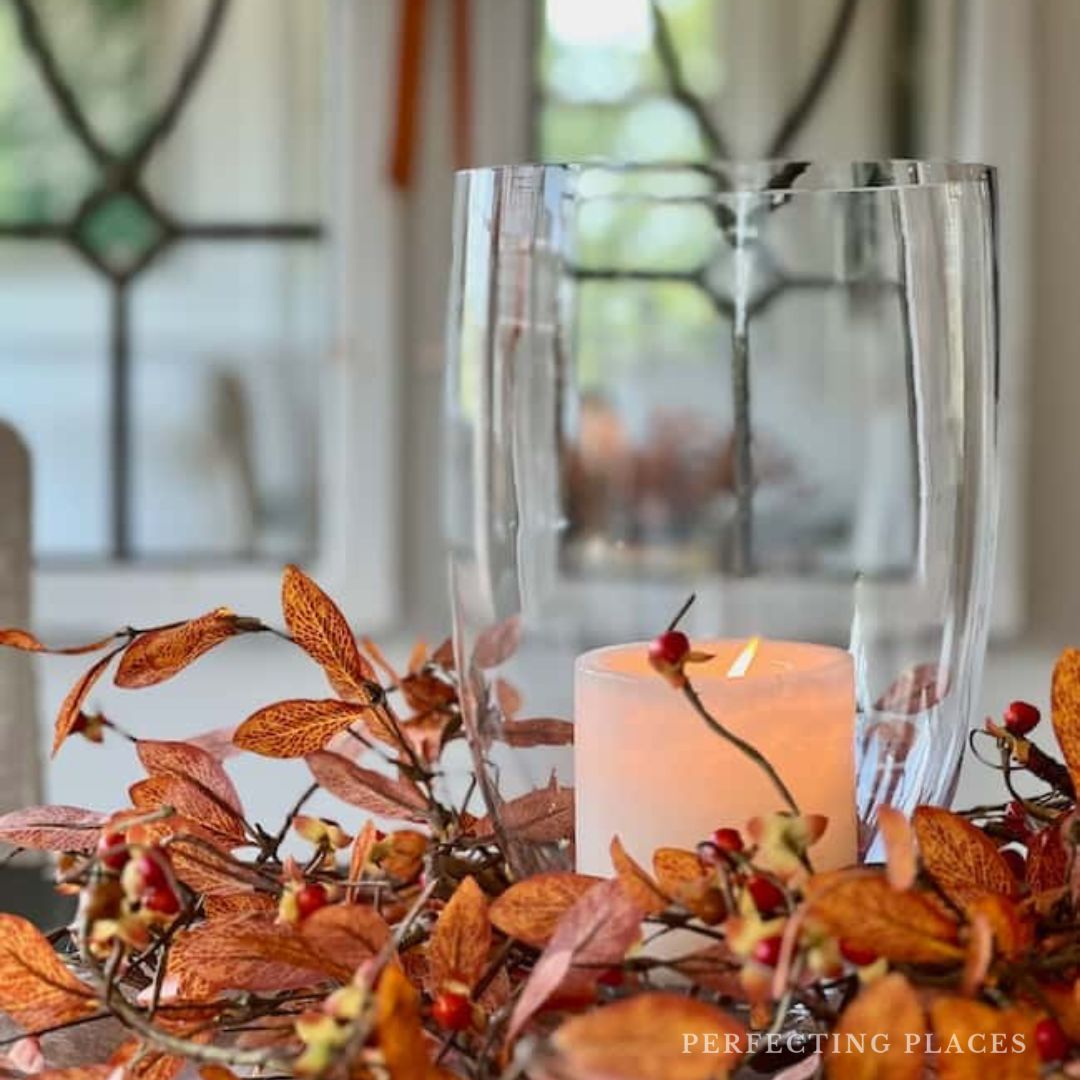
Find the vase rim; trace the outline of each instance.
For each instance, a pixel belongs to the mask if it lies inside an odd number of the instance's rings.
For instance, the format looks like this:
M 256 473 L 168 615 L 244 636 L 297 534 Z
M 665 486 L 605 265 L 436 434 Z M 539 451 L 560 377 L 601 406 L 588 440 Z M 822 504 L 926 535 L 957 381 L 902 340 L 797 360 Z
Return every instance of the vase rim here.
M 898 190 L 958 185 L 985 185 L 994 181 L 996 168 L 985 163 L 930 159 L 831 160 L 793 159 L 682 161 L 624 161 L 600 159 L 576 161 L 490 165 L 458 170 L 458 181 L 483 177 L 525 182 L 553 176 L 571 179 L 633 178 L 654 174 L 667 177 L 696 176 L 722 184 L 708 194 L 721 198 L 742 194 L 837 193 Z

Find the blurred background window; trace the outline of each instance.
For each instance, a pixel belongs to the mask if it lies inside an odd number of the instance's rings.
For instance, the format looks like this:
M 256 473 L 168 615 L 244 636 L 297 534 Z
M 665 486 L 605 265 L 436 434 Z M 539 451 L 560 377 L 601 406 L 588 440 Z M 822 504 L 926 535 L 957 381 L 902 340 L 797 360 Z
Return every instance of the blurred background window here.
M 45 563 L 302 558 L 317 544 L 319 362 L 326 349 L 327 299 L 326 247 L 320 240 L 324 216 L 325 2 L 312 0 L 11 0 L 0 7 L 0 405 L 29 442 L 35 462 L 34 536 L 37 555 Z

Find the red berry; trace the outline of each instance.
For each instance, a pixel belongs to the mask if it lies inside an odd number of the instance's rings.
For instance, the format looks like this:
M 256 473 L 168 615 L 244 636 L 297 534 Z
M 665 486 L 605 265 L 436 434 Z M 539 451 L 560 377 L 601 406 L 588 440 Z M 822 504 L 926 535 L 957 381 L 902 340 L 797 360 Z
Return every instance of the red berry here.
M 165 868 L 167 857 L 162 851 L 156 850 L 152 852 L 145 852 L 137 857 L 135 866 L 144 890 L 149 890 L 168 885 L 169 881 Z
M 319 883 L 310 883 L 302 887 L 296 894 L 297 909 L 301 920 L 306 918 L 329 903 L 329 897 L 325 886 Z
M 1035 1039 L 1038 1055 L 1043 1062 L 1061 1061 L 1069 1051 L 1069 1040 L 1058 1021 L 1051 1017 L 1045 1017 L 1038 1022 L 1035 1028 Z
M 100 862 L 107 868 L 114 871 L 122 870 L 130 858 L 126 843 L 126 835 L 119 832 L 102 832 L 97 847 Z
M 624 970 L 620 967 L 612 966 L 601 971 L 597 978 L 598 983 L 605 986 L 615 988 L 622 986 L 625 979 L 625 975 Z
M 877 961 L 880 955 L 868 948 L 861 948 L 845 941 L 841 941 L 839 946 L 842 957 L 849 963 L 857 967 L 865 967 Z
M 1022 701 L 1014 701 L 1006 709 L 1004 713 L 1004 726 L 1010 734 L 1020 737 L 1025 736 L 1037 726 L 1040 720 L 1040 710 L 1032 704 Z
M 768 914 L 777 910 L 785 905 L 785 896 L 782 890 L 774 883 L 768 879 L 759 875 L 755 875 L 748 880 L 746 887 L 755 905 L 761 914 Z
M 653 639 L 649 646 L 648 654 L 650 662 L 655 666 L 676 667 L 682 663 L 690 651 L 690 642 L 686 635 L 680 631 L 670 630 Z
M 168 884 L 149 887 L 143 895 L 141 902 L 143 907 L 160 914 L 173 915 L 179 912 L 181 904 L 178 897 L 173 889 Z
M 1026 880 L 1027 865 L 1024 857 L 1018 850 L 1011 848 L 1006 848 L 999 850 L 1002 857 L 1007 864 L 1017 880 L 1022 882 Z
M 774 935 L 758 941 L 754 947 L 752 955 L 754 960 L 765 966 L 775 967 L 779 961 L 783 938 L 779 935 Z
M 466 995 L 448 991 L 441 991 L 436 997 L 432 1006 L 432 1018 L 442 1029 L 450 1031 L 462 1031 L 471 1026 L 473 1015 L 472 1004 Z
M 713 845 L 722 851 L 734 854 L 742 852 L 744 848 L 743 840 L 738 830 L 731 828 L 719 828 L 712 834 L 711 841 Z

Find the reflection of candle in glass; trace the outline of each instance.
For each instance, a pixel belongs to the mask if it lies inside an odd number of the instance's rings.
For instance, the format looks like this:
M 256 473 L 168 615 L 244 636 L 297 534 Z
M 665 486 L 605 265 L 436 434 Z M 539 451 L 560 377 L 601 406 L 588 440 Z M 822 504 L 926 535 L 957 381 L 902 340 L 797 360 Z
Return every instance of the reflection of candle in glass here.
M 742 828 L 751 817 L 788 808 L 762 769 L 704 723 L 681 694 L 649 667 L 646 642 L 596 650 L 578 657 L 575 673 L 576 866 L 581 873 L 611 874 L 609 845 L 616 833 L 633 857 L 648 867 L 658 846 L 693 848 L 720 826 Z M 829 828 L 810 852 L 817 870 L 854 864 L 857 844 L 854 781 L 854 678 L 851 657 L 843 650 L 816 645 L 765 640 L 749 663 L 744 640 L 694 643 L 714 658 L 686 669 L 705 706 L 718 721 L 761 751 L 788 785 L 803 812 L 827 815 Z M 742 653 L 744 670 L 730 673 Z

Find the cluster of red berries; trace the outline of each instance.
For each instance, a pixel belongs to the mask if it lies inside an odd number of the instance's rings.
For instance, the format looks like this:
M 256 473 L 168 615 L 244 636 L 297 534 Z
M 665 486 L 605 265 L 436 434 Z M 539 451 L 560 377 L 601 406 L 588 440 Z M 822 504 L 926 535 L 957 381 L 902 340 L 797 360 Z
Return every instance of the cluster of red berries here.
M 128 902 L 144 910 L 168 917 L 178 914 L 182 905 L 175 886 L 168 853 L 159 846 L 131 849 L 123 832 L 104 832 L 100 837 L 97 851 L 99 864 L 108 870 L 119 875 L 121 887 Z

